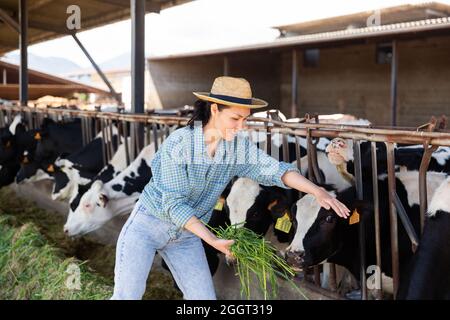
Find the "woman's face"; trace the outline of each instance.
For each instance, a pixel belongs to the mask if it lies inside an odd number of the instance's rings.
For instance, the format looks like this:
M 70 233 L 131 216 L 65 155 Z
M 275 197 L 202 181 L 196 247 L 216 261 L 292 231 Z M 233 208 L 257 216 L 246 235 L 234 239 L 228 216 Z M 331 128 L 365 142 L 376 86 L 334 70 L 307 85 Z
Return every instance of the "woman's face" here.
M 232 141 L 239 130 L 245 129 L 245 122 L 247 118 L 250 114 L 250 109 L 243 107 L 238 107 L 234 106 L 225 108 L 221 111 L 218 110 L 217 104 L 211 104 L 211 117 L 213 128 L 219 133 L 221 137 L 227 141 Z

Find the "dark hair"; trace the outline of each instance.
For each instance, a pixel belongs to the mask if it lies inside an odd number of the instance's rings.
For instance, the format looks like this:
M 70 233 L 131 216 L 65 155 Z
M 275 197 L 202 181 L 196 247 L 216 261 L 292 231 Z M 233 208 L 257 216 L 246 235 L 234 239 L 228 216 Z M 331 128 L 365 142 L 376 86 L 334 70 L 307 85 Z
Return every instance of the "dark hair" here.
M 194 111 L 192 116 L 190 120 L 188 121 L 187 125 L 191 127 L 192 129 L 194 126 L 194 122 L 197 121 L 201 121 L 203 127 L 207 124 L 211 117 L 211 106 L 212 102 L 208 102 L 203 100 L 197 100 L 194 105 Z M 224 109 L 228 108 L 228 106 L 217 104 L 218 106 L 218 110 L 221 111 Z

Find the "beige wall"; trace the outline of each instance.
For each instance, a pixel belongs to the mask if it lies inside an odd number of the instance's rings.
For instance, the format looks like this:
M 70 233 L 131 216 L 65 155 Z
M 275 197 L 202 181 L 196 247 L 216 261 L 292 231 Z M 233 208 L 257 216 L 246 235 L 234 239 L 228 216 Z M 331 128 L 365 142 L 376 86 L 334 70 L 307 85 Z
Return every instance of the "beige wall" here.
M 299 62 L 298 93 L 298 116 L 302 116 L 306 113 L 349 113 L 369 120 L 378 125 L 391 125 L 390 100 L 390 74 L 391 66 L 387 64 L 376 64 L 375 55 L 376 44 L 372 43 L 363 45 L 350 45 L 342 47 L 321 49 L 319 68 L 304 68 L 302 50 L 298 51 Z M 398 43 L 399 62 L 398 67 L 398 125 L 415 126 L 427 122 L 431 115 L 450 115 L 450 37 L 433 37 L 421 40 L 405 40 Z M 212 82 L 215 77 L 223 74 L 223 55 L 184 58 L 149 61 L 149 74 L 151 86 L 149 94 L 149 102 L 152 107 L 177 108 L 194 102 L 192 91 L 209 91 Z M 255 96 L 267 100 L 271 107 L 279 108 L 288 116 L 290 115 L 291 97 L 291 48 L 280 52 L 258 51 L 228 54 L 229 66 L 229 75 L 245 77 L 251 82 Z
M 320 54 L 319 68 L 303 68 L 303 56 L 299 51 L 299 76 L 298 85 L 299 105 L 298 110 L 300 116 L 306 113 L 350 113 L 360 117 L 368 119 L 377 125 L 390 125 L 391 121 L 390 104 L 390 65 L 384 64 L 380 65 L 375 63 L 375 44 L 367 44 L 328 49 L 321 49 Z M 399 60 L 398 67 L 398 125 L 416 126 L 428 121 L 431 115 L 450 114 L 450 37 L 436 37 L 423 40 L 419 40 L 399 42 L 398 47 Z M 281 110 L 289 114 L 291 99 L 291 53 L 286 51 L 283 55 L 282 64 L 281 97 Z
M 191 93 L 194 91 L 202 91 L 209 92 L 213 81 L 215 77 L 223 75 L 224 71 L 224 60 L 223 56 L 208 56 L 200 57 L 149 61 L 150 78 L 154 86 L 154 92 L 150 93 L 150 103 L 157 105 L 160 103 L 164 108 L 175 108 L 194 103 L 196 97 Z M 233 54 L 228 57 L 229 75 L 236 77 L 243 77 L 250 81 L 252 85 L 253 95 L 266 100 L 274 106 L 278 106 L 280 100 L 279 81 L 279 73 L 278 66 L 279 56 L 269 53 L 263 53 L 259 52 L 251 54 Z

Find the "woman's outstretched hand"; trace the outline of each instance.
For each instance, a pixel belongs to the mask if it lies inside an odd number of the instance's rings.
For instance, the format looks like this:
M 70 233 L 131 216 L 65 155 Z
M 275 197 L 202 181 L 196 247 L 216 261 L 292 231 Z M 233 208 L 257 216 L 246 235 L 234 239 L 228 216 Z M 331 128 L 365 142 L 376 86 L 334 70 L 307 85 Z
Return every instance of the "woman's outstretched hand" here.
M 335 211 L 337 215 L 341 217 L 346 219 L 350 214 L 350 210 L 342 203 L 338 200 L 329 194 L 324 188 L 320 187 L 319 186 L 317 190 L 314 194 L 315 197 L 320 206 L 328 210 L 331 208 Z

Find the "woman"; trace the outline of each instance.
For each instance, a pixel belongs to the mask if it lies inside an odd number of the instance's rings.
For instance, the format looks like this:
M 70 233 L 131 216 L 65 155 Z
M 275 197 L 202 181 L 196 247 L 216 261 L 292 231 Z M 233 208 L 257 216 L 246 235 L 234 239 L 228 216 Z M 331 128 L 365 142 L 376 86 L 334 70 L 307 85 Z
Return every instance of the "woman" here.
M 194 115 L 186 127 L 174 131 L 162 144 L 151 164 L 153 177 L 144 190 L 122 230 L 117 243 L 114 293 L 112 299 L 141 299 L 145 291 L 146 282 L 156 251 L 160 253 L 170 269 L 175 280 L 182 291 L 185 299 L 216 299 L 212 278 L 202 245 L 201 239 L 227 256 L 231 256 L 230 247 L 235 241 L 218 238 L 204 226 L 208 221 L 218 198 L 231 179 L 235 176 L 251 178 L 265 185 L 275 185 L 285 188 L 293 188 L 303 192 L 313 194 L 321 206 L 334 209 L 339 216 L 346 218 L 349 212 L 347 208 L 324 190 L 303 177 L 295 166 L 284 162 L 279 162 L 266 154 L 247 139 L 237 136 L 237 132 L 242 129 L 251 109 L 268 106 L 266 102 L 252 97 L 250 85 L 244 78 L 220 77 L 215 79 L 210 93 L 193 93 L 199 98 Z

